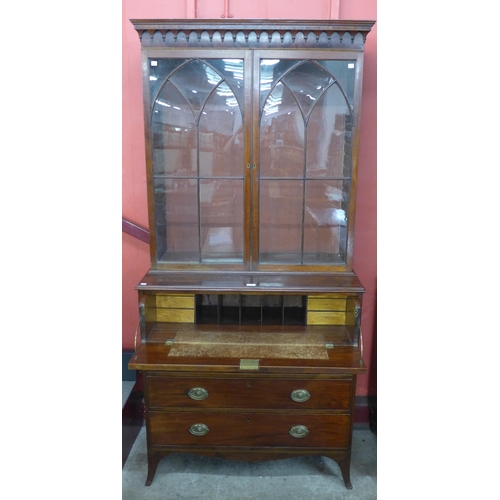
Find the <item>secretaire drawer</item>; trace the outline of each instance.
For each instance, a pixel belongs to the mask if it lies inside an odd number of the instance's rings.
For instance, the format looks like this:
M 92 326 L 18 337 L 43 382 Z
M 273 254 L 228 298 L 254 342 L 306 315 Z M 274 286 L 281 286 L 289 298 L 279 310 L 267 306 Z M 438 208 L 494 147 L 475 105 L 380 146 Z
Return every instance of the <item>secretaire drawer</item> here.
M 174 445 L 266 446 L 311 447 L 325 447 L 346 448 L 348 444 L 349 426 L 349 414 L 292 414 L 208 412 L 172 412 L 150 411 L 149 416 L 149 424 L 151 444 L 159 446 Z
M 305 409 L 333 409 L 346 410 L 350 408 L 351 396 L 351 379 L 326 380 L 308 379 L 287 380 L 259 378 L 178 378 L 158 375 L 148 377 L 148 402 L 151 407 L 233 408 Z

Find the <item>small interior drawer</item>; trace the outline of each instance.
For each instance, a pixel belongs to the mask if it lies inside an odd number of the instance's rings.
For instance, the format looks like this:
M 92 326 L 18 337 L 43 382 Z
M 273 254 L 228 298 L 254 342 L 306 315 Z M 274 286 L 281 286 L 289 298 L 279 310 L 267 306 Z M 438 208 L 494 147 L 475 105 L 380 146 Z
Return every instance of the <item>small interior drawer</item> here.
M 177 295 L 173 294 L 169 295 L 157 294 L 156 297 L 156 307 L 159 308 L 190 309 L 194 309 L 195 305 L 195 300 L 194 295 Z

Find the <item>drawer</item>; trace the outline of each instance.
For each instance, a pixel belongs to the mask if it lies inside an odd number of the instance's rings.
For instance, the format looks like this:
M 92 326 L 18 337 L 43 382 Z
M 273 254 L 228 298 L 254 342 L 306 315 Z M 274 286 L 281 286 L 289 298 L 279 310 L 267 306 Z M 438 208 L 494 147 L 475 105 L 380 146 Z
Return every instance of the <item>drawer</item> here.
M 158 294 L 155 296 L 156 312 L 156 316 L 153 320 L 158 322 L 181 323 L 195 323 L 195 295 L 182 295 L 170 294 L 166 295 L 162 294 Z
M 289 380 L 258 378 L 181 378 L 162 376 L 148 376 L 148 403 L 150 407 L 222 408 L 317 409 L 328 409 L 349 410 L 351 401 L 351 379 L 323 380 L 307 379 Z
M 342 325 L 346 324 L 346 312 L 326 311 L 308 311 L 307 316 L 307 325 Z
M 170 412 L 150 411 L 149 418 L 150 444 L 154 446 L 181 445 L 220 446 L 304 447 L 347 448 L 350 422 L 350 416 L 345 414 L 293 414 L 206 412 Z M 290 434 L 293 429 L 299 437 L 295 437 Z
M 170 308 L 179 309 L 183 308 L 188 309 L 195 309 L 195 300 L 194 295 L 164 295 L 156 294 L 156 308 Z
M 156 316 L 156 320 L 159 322 L 182 323 L 194 323 L 195 318 L 194 309 L 177 309 L 169 308 L 171 309 L 164 308 L 166 309 L 157 309 Z
M 309 297 L 307 307 L 309 311 L 346 311 L 346 298 L 315 298 Z

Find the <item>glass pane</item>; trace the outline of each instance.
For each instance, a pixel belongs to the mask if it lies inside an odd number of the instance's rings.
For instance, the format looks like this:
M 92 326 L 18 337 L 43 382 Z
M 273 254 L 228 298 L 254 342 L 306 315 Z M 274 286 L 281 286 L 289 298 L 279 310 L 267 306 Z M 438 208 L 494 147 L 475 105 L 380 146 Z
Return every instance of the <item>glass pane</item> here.
M 243 262 L 243 239 L 244 235 L 243 226 L 243 180 L 219 180 L 200 180 L 201 227 L 202 249 L 202 262 L 222 261 L 227 262 Z
M 325 263 L 341 263 L 345 261 L 346 242 L 347 212 L 350 183 L 346 181 L 320 181 L 312 180 L 306 182 L 306 194 L 304 228 L 304 263 L 318 264 Z
M 266 101 L 262 115 L 260 131 L 260 177 L 303 177 L 304 165 L 304 121 L 296 101 L 289 90 L 283 84 L 279 83 Z
M 333 76 L 346 95 L 350 105 L 353 105 L 354 95 L 354 90 L 355 72 L 356 62 L 353 60 L 349 61 L 343 60 L 325 60 L 321 61 L 316 61 L 323 67 Z
M 333 85 L 323 94 L 314 107 L 309 118 L 307 132 L 307 159 L 306 176 L 311 177 L 351 177 L 351 119 L 347 103 L 344 96 L 337 85 Z
M 162 89 L 156 101 L 153 109 L 151 129 L 152 139 L 153 175 L 176 175 L 189 176 L 196 175 L 197 170 L 196 155 L 196 124 L 194 115 L 185 98 L 174 85 L 168 82 Z
M 154 180 L 155 198 L 155 218 L 157 225 L 157 261 L 162 262 L 199 262 L 198 188 L 196 179 L 164 179 L 158 178 Z
M 260 106 L 263 107 L 264 103 L 267 99 L 270 92 L 274 85 L 285 73 L 288 70 L 299 63 L 301 61 L 293 60 L 262 59 L 260 65 Z
M 302 249 L 303 180 L 260 180 L 259 255 L 259 262 L 264 263 L 300 263 Z
M 243 59 L 220 59 L 216 60 L 206 60 L 207 64 L 213 66 L 224 79 L 226 83 L 230 88 L 236 100 L 241 108 L 242 115 L 243 113 Z
M 193 60 L 181 67 L 173 73 L 170 79 L 182 92 L 197 115 L 199 114 L 206 100 L 214 88 L 222 79 L 220 75 L 210 67 L 198 60 Z
M 244 169 L 244 151 L 242 115 L 236 99 L 229 87 L 223 81 L 209 98 L 201 114 L 199 126 L 199 150 L 200 176 L 205 177 L 231 176 L 243 178 Z
M 154 100 L 158 91 L 172 72 L 187 60 L 183 59 L 158 59 L 154 58 L 149 60 L 149 73 L 150 91 L 151 99 Z
M 330 74 L 321 67 L 311 61 L 307 61 L 286 74 L 283 81 L 286 85 L 294 94 L 305 116 L 307 115 L 326 88 L 333 83 L 333 79 Z

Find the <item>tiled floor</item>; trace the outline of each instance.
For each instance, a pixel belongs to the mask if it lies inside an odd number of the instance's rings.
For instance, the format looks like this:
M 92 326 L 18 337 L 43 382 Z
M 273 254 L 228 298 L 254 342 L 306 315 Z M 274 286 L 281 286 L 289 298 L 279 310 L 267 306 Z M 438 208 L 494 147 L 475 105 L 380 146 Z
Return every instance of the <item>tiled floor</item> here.
M 160 500 L 168 499 L 205 500 L 337 500 L 376 500 L 376 461 L 377 457 L 376 435 L 370 431 L 367 425 L 356 425 L 353 434 L 351 469 L 352 490 L 346 490 L 338 465 L 327 457 L 298 457 L 275 461 L 255 463 L 233 461 L 178 453 L 165 457 L 159 465 L 152 484 L 148 487 L 144 485 L 147 473 L 147 456 L 145 427 L 141 428 L 127 458 L 122 471 L 122 500 Z M 134 385 L 134 382 L 123 382 L 123 406 Z

